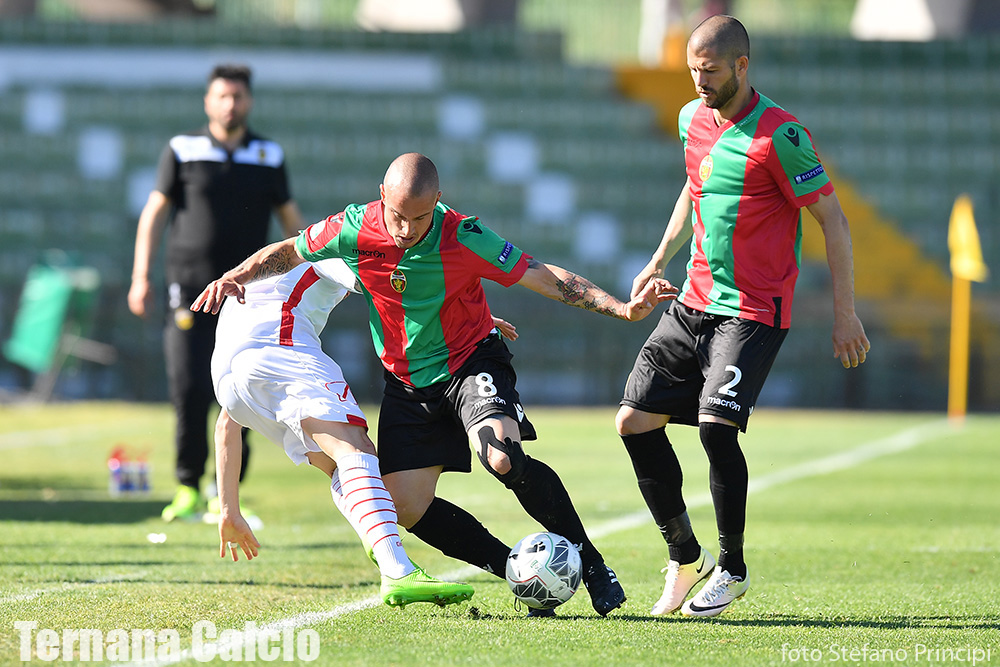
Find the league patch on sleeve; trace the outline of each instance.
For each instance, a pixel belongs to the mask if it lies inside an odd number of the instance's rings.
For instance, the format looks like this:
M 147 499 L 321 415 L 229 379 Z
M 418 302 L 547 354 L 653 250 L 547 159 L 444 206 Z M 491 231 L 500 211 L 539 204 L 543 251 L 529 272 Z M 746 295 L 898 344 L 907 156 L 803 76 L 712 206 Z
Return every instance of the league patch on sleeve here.
M 504 247 L 502 251 L 498 257 L 498 260 L 501 265 L 505 264 L 510 255 L 510 254 L 514 247 L 512 243 L 506 242 Z
M 810 180 L 824 173 L 824 167 L 820 165 L 812 169 L 801 174 L 794 176 L 794 182 L 798 185 Z

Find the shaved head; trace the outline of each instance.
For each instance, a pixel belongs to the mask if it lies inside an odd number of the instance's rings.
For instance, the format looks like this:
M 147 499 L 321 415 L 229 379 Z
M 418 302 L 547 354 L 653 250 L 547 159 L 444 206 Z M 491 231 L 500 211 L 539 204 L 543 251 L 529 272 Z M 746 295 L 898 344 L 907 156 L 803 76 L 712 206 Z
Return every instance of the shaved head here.
M 441 195 L 437 170 L 431 159 L 418 153 L 408 153 L 399 156 L 389 166 L 380 187 L 381 202 L 384 210 L 383 221 L 386 230 L 398 248 L 405 249 L 413 247 L 427 235 L 433 224 L 436 208 Z
M 724 15 L 715 15 L 707 19 L 697 26 L 691 35 L 689 42 L 689 48 L 696 52 L 708 49 L 713 51 L 720 57 L 732 63 L 741 56 L 749 58 L 750 48 L 749 36 L 743 24 L 732 16 Z
M 433 162 L 424 155 L 417 153 L 408 153 L 399 156 L 390 164 L 384 177 L 383 184 L 385 190 L 391 190 L 398 196 L 409 198 L 418 198 L 439 193 L 439 179 L 437 170 Z

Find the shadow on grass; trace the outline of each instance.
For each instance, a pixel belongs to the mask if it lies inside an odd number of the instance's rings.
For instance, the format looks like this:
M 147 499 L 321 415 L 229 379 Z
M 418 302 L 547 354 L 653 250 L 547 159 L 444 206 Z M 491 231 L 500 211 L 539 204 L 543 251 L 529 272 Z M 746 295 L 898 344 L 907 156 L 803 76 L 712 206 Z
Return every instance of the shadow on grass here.
M 126 501 L 110 500 L 0 500 L 0 521 L 45 522 L 67 522 L 85 524 L 125 524 L 141 522 L 154 517 L 160 517 L 164 504 L 163 500 L 133 499 Z
M 678 614 L 666 617 L 654 617 L 631 615 L 623 615 L 616 617 L 622 620 L 639 621 L 659 623 L 707 623 L 740 627 L 757 628 L 853 628 L 889 630 L 939 628 L 964 629 L 995 629 L 1000 619 L 983 617 L 965 618 L 958 616 L 889 616 L 876 619 L 838 618 L 814 618 L 785 614 L 777 614 L 764 618 L 754 618 L 744 619 L 721 617 L 706 619 L 697 619 L 687 618 Z
M 878 630 L 927 629 L 933 628 L 966 630 L 985 629 L 996 629 L 1000 620 L 993 618 L 965 618 L 950 616 L 893 617 L 881 619 L 826 619 L 781 615 L 763 619 L 733 619 L 727 618 L 693 619 L 677 614 L 665 617 L 653 617 L 646 615 L 612 613 L 606 620 L 620 622 L 654 624 L 709 624 L 753 628 L 860 628 Z M 528 622 L 542 624 L 560 623 L 571 621 L 592 621 L 601 619 L 591 614 L 560 614 L 557 608 L 555 617 L 539 618 L 527 618 L 527 608 L 514 609 L 513 615 L 523 617 Z M 476 620 L 510 619 L 511 613 L 489 613 L 470 606 L 468 618 Z
M 68 583 L 78 585 L 92 584 L 97 585 L 124 584 L 133 586 L 138 585 L 146 586 L 150 585 L 171 586 L 208 586 L 270 589 L 321 590 L 319 591 L 347 590 L 376 587 L 380 584 L 377 575 L 370 580 L 341 583 L 295 582 L 271 581 L 264 578 L 258 579 L 235 580 L 213 579 L 182 579 L 150 578 L 128 579 L 108 581 L 100 579 L 82 579 L 74 580 L 68 579 L 52 583 Z M 138 562 L 134 565 L 157 565 L 163 563 Z
M 194 565 L 195 561 L 178 561 L 174 560 L 168 561 L 143 560 L 87 561 L 59 561 L 4 561 L 4 565 L 11 566 L 54 566 L 70 568 L 75 567 L 120 567 L 143 566 L 169 566 L 187 563 Z M 84 583 L 89 583 L 89 580 L 80 580 Z M 122 581 L 134 581 L 129 578 Z M 68 579 L 59 581 L 71 581 Z
M 218 543 L 213 535 L 211 541 L 185 542 L 171 537 L 166 545 L 152 545 L 144 540 L 133 543 L 118 543 L 105 545 L 107 549 L 124 550 L 143 550 L 171 548 L 172 549 L 191 549 L 204 550 L 208 547 L 217 553 Z M 275 551 L 324 550 L 335 551 L 357 549 L 359 554 L 363 554 L 359 543 L 347 542 L 327 542 L 303 544 L 282 545 L 277 543 L 265 542 L 264 547 L 267 552 Z M 41 542 L 37 541 L 27 542 L 8 541 L 3 544 L 5 548 L 29 549 L 34 550 L 38 549 L 65 548 L 67 544 L 58 542 Z
M 0 476 L 0 488 L 4 491 L 37 491 L 41 489 L 57 489 L 61 492 L 94 492 L 94 487 L 87 482 L 91 480 L 75 476 L 65 475 L 18 475 L 14 476 Z
M 363 588 L 379 587 L 379 580 L 377 575 L 369 581 L 359 581 L 333 584 L 309 582 L 305 583 L 289 582 L 282 582 L 263 580 L 228 581 L 224 580 L 164 580 L 160 581 L 144 579 L 142 583 L 150 583 L 166 585 L 195 585 L 218 586 L 235 586 L 244 587 L 307 590 L 349 590 Z

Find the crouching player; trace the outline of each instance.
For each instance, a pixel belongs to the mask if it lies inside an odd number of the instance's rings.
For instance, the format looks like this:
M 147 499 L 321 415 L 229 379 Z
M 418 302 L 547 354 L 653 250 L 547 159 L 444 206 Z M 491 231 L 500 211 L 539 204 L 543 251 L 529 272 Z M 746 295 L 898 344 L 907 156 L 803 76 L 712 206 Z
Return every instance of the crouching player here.
M 383 484 L 373 444 L 367 434 L 367 421 L 351 392 L 339 366 L 322 351 L 319 336 L 332 309 L 354 288 L 355 277 L 340 259 L 301 264 L 288 273 L 267 276 L 246 286 L 243 300 L 229 299 L 221 310 L 211 367 L 215 393 L 222 408 L 215 429 L 217 481 L 220 501 L 220 556 L 225 558 L 228 551 L 236 562 L 240 548 L 248 559 L 258 556 L 259 543 L 239 509 L 238 480 L 241 461 L 241 425 L 255 430 L 283 448 L 290 459 L 298 465 L 307 461 L 328 475 L 335 504 L 361 538 L 381 574 L 381 598 L 386 605 L 402 606 L 415 602 L 432 602 L 442 606 L 470 599 L 474 589 L 467 584 L 446 582 L 430 577 L 408 558 L 399 540 L 396 509 Z

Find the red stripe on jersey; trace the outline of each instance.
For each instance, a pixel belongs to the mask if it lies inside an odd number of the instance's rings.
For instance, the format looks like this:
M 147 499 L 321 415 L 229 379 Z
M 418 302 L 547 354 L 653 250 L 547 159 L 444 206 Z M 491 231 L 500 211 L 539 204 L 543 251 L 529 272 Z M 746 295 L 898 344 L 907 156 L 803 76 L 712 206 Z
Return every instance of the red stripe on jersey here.
M 279 345 L 284 346 L 293 346 L 293 341 L 294 316 L 293 309 L 298 306 L 306 290 L 318 281 L 319 277 L 315 270 L 310 266 L 299 279 L 288 298 L 282 305 L 281 322 L 279 332 Z
M 445 294 L 440 316 L 442 330 L 448 350 L 453 352 L 449 355 L 448 364 L 449 372 L 454 373 L 464 364 L 476 349 L 476 344 L 489 334 L 494 325 L 477 270 L 486 261 L 459 243 L 457 237 L 457 227 L 467 217 L 450 209 L 443 219 L 440 247 L 441 263 L 445 287 Z
M 344 212 L 330 216 L 324 221 L 316 224 L 306 230 L 306 240 L 309 251 L 315 253 L 327 245 L 341 230 L 344 219 Z M 318 225 L 324 225 L 314 236 L 311 231 Z
M 772 143 L 775 130 L 784 123 L 796 120 L 793 116 L 777 107 L 769 107 L 760 115 L 754 138 L 747 152 L 748 157 L 744 174 L 744 188 L 733 237 L 734 281 L 740 292 L 741 317 L 769 325 L 787 328 L 790 322 L 794 288 L 799 271 L 795 249 L 797 233 L 801 218 L 799 207 L 815 203 L 821 194 L 828 194 L 833 191 L 832 183 L 793 202 L 787 198 L 791 194 L 785 174 Z
M 381 214 L 381 201 L 377 200 L 367 205 L 357 239 L 357 248 L 377 248 L 385 253 L 385 257 L 371 256 L 359 256 L 357 263 L 357 274 L 362 283 L 372 295 L 371 303 L 378 313 L 383 336 L 383 349 L 380 357 L 385 367 L 399 378 L 409 378 L 409 367 L 406 355 L 406 348 L 409 341 L 405 327 L 406 318 L 401 296 L 392 289 L 390 277 L 400 262 L 405 251 L 396 247 L 385 230 Z

